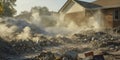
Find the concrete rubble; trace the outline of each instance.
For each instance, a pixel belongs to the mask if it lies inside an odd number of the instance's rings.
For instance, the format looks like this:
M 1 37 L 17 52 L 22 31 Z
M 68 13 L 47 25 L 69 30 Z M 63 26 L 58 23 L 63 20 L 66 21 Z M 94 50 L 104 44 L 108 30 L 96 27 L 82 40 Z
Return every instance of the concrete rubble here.
M 98 33 L 89 34 L 91 35 L 78 34 L 74 34 L 70 36 L 64 37 L 51 37 L 51 38 L 43 36 L 40 37 L 40 41 L 39 39 L 38 42 L 34 42 L 33 40 L 13 40 L 9 42 L 8 42 L 5 40 L 1 38 L 0 41 L 0 59 L 5 60 L 15 60 L 15 56 L 20 56 L 30 53 L 39 53 L 35 56 L 29 57 L 30 58 L 24 57 L 25 58 L 20 60 L 90 60 L 89 58 L 85 56 L 85 53 L 89 51 L 93 52 L 95 54 L 92 57 L 92 59 L 96 60 L 93 58 L 97 57 L 99 58 L 103 56 L 105 60 L 117 60 L 117 59 L 119 60 L 120 49 L 120 37 L 118 34 L 117 36 L 102 32 L 96 32 Z M 119 53 L 114 54 L 113 52 L 119 52 Z M 9 57 L 11 56 L 12 58 Z M 16 59 L 17 60 L 20 58 Z

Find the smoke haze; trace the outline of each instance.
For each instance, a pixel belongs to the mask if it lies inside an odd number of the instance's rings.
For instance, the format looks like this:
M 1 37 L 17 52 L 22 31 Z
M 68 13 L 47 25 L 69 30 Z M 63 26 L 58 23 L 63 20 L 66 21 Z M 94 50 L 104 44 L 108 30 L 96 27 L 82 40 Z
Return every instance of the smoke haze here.
M 83 24 L 81 26 L 77 25 L 78 24 L 74 22 L 76 21 L 72 20 L 67 21 L 61 20 L 59 18 L 59 14 L 55 12 L 51 11 L 50 11 L 45 7 L 34 7 L 30 10 L 32 11 L 30 12 L 25 11 L 23 12 L 19 15 L 14 18 L 9 17 L 1 18 L 0 19 L 0 34 L 2 35 L 0 35 L 2 38 L 14 40 L 13 39 L 21 40 L 20 39 L 24 40 L 28 39 L 32 39 L 33 37 L 33 39 L 41 35 L 53 36 L 62 35 L 64 36 L 73 34 L 78 33 L 83 33 L 80 31 L 86 31 L 91 29 L 98 28 L 99 26 L 99 20 L 98 23 L 96 21 L 95 23 L 93 18 L 89 18 L 89 20 L 92 22 L 87 23 L 90 25 L 84 25 L 84 21 Z M 94 26 L 92 27 L 89 26 Z

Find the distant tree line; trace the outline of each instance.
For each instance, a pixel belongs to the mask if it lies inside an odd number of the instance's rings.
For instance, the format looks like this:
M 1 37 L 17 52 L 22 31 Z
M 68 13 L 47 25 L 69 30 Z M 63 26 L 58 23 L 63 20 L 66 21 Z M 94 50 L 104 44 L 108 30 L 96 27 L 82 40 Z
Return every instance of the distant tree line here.
M 16 3 L 15 5 L 16 0 L 0 0 L 0 15 L 1 17 L 4 16 L 10 17 L 14 15 L 16 12 L 15 8 L 12 6 L 16 6 Z
M 16 18 L 22 18 L 26 20 L 30 20 L 31 17 L 32 19 L 32 15 L 33 13 L 37 13 L 41 16 L 42 15 L 51 15 L 51 13 L 47 7 L 46 7 L 34 6 L 36 7 L 32 7 L 30 12 L 28 11 L 22 11 L 18 16 L 17 14 Z
M 39 15 L 50 15 L 51 13 L 47 7 L 44 7 L 36 6 L 31 8 L 31 14 L 33 11 L 33 13 L 37 11 L 38 13 L 39 11 Z

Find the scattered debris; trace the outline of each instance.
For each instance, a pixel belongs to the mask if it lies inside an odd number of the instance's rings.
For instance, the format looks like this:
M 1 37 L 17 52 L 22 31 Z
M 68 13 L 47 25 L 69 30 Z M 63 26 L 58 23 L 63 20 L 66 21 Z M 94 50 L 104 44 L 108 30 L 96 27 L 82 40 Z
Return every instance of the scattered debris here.
M 53 37 L 51 38 L 43 36 L 40 36 L 38 41 L 36 42 L 32 40 L 28 39 L 30 40 L 16 40 L 8 41 L 1 38 L 0 41 L 0 58 L 4 60 L 8 60 L 5 57 L 10 55 L 15 56 L 23 55 L 24 54 L 38 52 L 39 54 L 34 57 L 28 58 L 25 59 L 28 60 L 81 60 L 84 58 L 79 54 L 83 54 L 87 57 L 83 57 L 88 60 L 91 59 L 92 59 L 96 60 L 94 59 L 100 60 L 98 59 L 104 60 L 108 59 L 109 60 L 108 58 L 109 56 L 113 57 L 111 59 L 117 58 L 116 57 L 116 55 L 110 55 L 109 52 L 116 52 L 120 50 L 120 40 L 119 36 L 114 36 L 107 33 L 99 32 L 97 33 L 96 33 L 89 35 L 75 34 L 70 37 Z M 95 51 L 101 51 L 101 54 L 95 55 L 94 54 L 98 53 Z M 92 52 L 84 53 L 88 51 L 94 51 Z M 58 47 L 59 48 L 54 48 L 54 47 Z M 54 50 L 56 49 L 57 51 Z M 45 52 L 42 51 L 47 51 Z M 39 53 L 40 52 L 42 53 Z

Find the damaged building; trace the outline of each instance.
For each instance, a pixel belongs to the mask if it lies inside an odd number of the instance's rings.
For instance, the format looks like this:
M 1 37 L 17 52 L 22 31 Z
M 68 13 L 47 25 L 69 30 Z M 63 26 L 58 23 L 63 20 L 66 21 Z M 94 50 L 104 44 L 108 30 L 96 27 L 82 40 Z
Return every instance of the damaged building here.
M 69 23 L 70 21 L 74 22 L 77 26 L 81 27 L 84 26 L 89 27 L 95 30 L 101 30 L 112 29 L 120 26 L 119 22 L 120 24 L 120 0 L 97 0 L 93 2 L 86 2 L 78 0 L 67 0 L 67 1 L 59 11 L 60 16 L 60 20 L 63 20 Z

